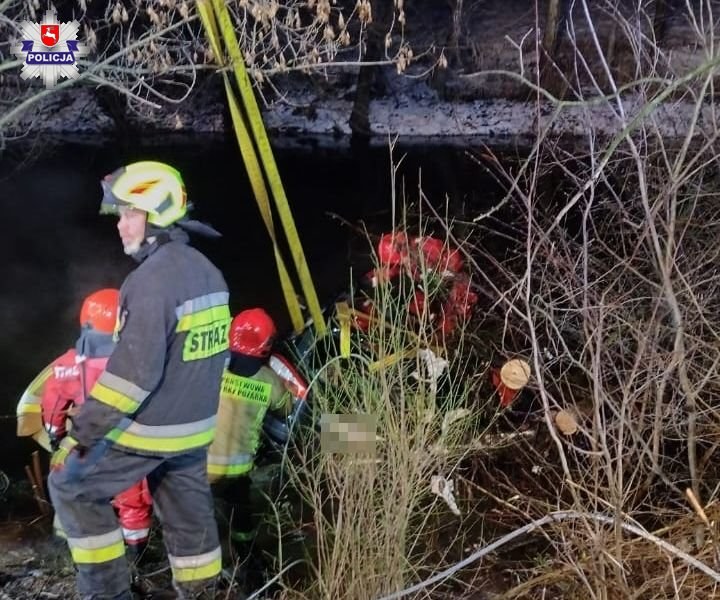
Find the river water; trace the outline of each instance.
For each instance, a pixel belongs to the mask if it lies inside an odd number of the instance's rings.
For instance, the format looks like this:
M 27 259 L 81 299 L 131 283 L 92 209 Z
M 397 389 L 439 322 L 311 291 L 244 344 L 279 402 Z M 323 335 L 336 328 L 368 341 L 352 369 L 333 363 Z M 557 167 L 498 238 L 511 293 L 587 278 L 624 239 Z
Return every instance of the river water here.
M 0 165 L 0 183 L 2 274 L 0 281 L 0 433 L 4 450 L 0 470 L 18 475 L 35 447 L 34 441 L 15 437 L 15 407 L 19 396 L 38 371 L 71 346 L 78 332 L 77 316 L 83 297 L 99 287 L 118 286 L 135 263 L 123 254 L 113 218 L 98 215 L 101 176 L 130 161 L 149 159 L 166 161 L 182 171 L 197 218 L 211 223 L 223 233 L 222 240 L 196 240 L 195 244 L 223 271 L 230 288 L 232 313 L 253 306 L 263 306 L 275 318 L 281 331 L 289 326 L 268 237 L 261 220 L 234 140 L 216 141 L 184 139 L 173 145 L 151 147 L 128 143 L 97 146 L 70 144 L 3 155 Z M 275 153 L 299 234 L 321 302 L 326 302 L 349 285 L 351 267 L 359 274 L 369 266 L 368 244 L 362 233 L 363 223 L 373 235 L 391 227 L 391 167 L 388 148 L 343 153 L 319 149 L 311 152 L 283 151 Z M 442 210 L 448 193 L 456 212 L 463 201 L 475 201 L 494 191 L 493 183 L 463 151 L 435 147 L 431 151 L 394 149 L 393 155 L 398 167 L 395 179 L 398 198 L 403 195 L 417 206 L 419 176 L 426 196 Z

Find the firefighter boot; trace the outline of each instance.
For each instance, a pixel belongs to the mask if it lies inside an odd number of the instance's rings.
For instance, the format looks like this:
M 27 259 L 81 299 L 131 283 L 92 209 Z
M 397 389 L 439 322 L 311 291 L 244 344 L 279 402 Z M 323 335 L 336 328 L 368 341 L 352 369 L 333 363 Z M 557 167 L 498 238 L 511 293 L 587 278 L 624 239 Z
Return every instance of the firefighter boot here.
M 177 595 L 177 600 L 214 600 L 218 591 L 217 580 L 213 579 L 192 583 L 183 583 L 173 582 L 173 587 Z

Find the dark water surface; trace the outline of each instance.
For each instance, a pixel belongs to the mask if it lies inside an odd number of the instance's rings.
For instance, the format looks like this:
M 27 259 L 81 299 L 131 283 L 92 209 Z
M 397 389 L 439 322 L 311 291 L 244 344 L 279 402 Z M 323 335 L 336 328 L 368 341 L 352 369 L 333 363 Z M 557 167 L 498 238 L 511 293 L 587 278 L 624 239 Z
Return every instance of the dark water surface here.
M 24 388 L 43 367 L 71 346 L 78 332 L 77 316 L 83 297 L 99 287 L 118 286 L 135 263 L 123 254 L 112 217 L 98 215 L 101 177 L 127 162 L 152 158 L 173 164 L 184 176 L 190 200 L 196 205 L 195 217 L 210 222 L 225 235 L 220 241 L 193 240 L 224 273 L 230 288 L 232 313 L 251 306 L 264 306 L 277 321 L 281 331 L 289 326 L 270 245 L 234 142 L 181 141 L 177 145 L 151 148 L 64 144 L 32 158 L 16 154 L 0 156 L 0 250 L 2 254 L 0 285 L 0 414 L 0 470 L 18 476 L 36 443 L 15 437 L 15 406 Z M 355 154 L 320 150 L 313 152 L 282 151 L 275 154 L 320 300 L 324 303 L 348 285 L 351 266 L 361 271 L 367 267 L 367 246 L 360 229 L 363 222 L 374 235 L 391 227 L 391 168 L 387 148 Z M 404 156 L 398 171 L 398 196 L 417 202 L 418 171 L 422 172 L 422 188 L 432 203 L 442 208 L 447 192 L 454 201 L 472 200 L 494 192 L 492 181 L 463 152 L 434 147 L 431 152 L 395 150 L 396 160 Z

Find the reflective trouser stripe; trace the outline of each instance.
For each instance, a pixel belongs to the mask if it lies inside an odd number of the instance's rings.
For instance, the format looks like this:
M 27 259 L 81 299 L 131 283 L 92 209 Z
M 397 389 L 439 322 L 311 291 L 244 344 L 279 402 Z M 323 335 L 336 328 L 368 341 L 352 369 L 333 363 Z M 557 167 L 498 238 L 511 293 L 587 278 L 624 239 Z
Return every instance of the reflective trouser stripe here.
M 215 415 L 211 417 L 191 423 L 161 426 L 154 426 L 141 424 L 128 419 L 124 420 L 119 426 L 107 434 L 106 438 L 118 444 L 131 449 L 165 452 L 175 452 L 192 449 L 208 445 L 212 442 L 215 432 Z
M 219 546 L 211 551 L 200 555 L 177 557 L 179 556 L 168 555 L 169 560 L 172 570 L 174 580 L 181 583 L 207 579 L 217 576 L 221 570 L 221 550 Z
M 74 562 L 78 564 L 94 564 L 107 562 L 124 556 L 125 550 L 121 528 L 117 528 L 107 533 L 99 535 L 80 538 L 76 538 L 68 537 L 67 539 Z
M 242 464 L 234 464 L 230 465 L 224 464 L 216 464 L 209 462 L 207 468 L 208 474 L 218 476 L 236 476 L 243 475 L 251 471 L 255 463 L 251 462 Z M 210 461 L 210 456 L 208 460 Z
M 67 539 L 67 536 L 62 526 L 56 512 L 53 519 L 53 527 L 55 535 L 64 539 Z
M 137 543 L 143 541 L 147 538 L 149 534 L 149 528 L 138 529 L 134 529 L 122 528 L 123 536 L 126 542 L 131 543 Z
M 121 377 L 105 371 L 101 375 L 91 390 L 90 395 L 99 401 L 125 413 L 134 413 L 140 406 L 149 393 L 133 383 Z

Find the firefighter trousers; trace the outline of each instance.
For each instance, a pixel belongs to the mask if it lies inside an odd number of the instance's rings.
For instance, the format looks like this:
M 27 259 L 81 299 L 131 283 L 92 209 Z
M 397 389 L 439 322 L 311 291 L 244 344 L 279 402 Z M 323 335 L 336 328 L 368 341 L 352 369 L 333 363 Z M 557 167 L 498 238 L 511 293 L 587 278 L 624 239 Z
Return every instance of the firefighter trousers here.
M 155 512 L 163 527 L 163 537 L 176 587 L 193 589 L 213 582 L 221 570 L 221 555 L 211 493 L 206 474 L 207 452 L 205 448 L 170 457 L 145 456 L 127 453 L 104 440 L 88 450 L 81 458 L 77 452 L 71 452 L 62 469 L 51 473 L 47 481 L 52 501 L 68 542 L 77 570 L 77 586 L 82 600 L 124 600 L 130 597 L 130 573 L 125 554 L 122 531 L 111 503 L 114 496 L 146 477 L 153 500 Z

